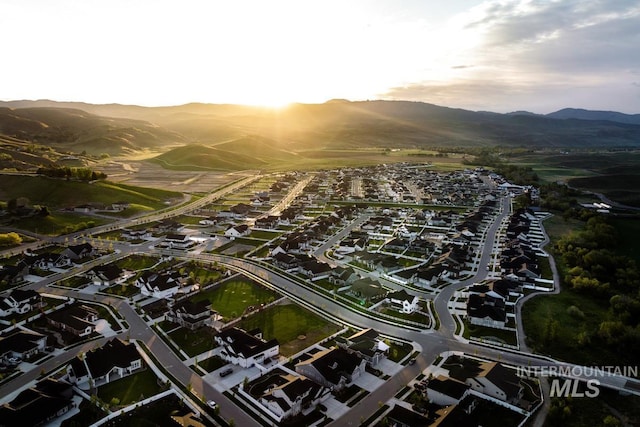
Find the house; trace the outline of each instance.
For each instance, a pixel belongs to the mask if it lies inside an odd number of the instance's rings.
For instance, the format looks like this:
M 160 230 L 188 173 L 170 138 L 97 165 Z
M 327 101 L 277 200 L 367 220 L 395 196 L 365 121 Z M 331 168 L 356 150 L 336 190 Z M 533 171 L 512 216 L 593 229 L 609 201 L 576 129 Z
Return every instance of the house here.
M 176 232 L 182 229 L 183 225 L 179 223 L 174 220 L 168 219 L 164 219 L 155 226 L 155 229 L 160 233 L 167 233 Z
M 29 254 L 23 259 L 32 268 L 36 268 L 42 270 L 50 270 L 56 268 L 62 269 L 73 266 L 73 263 L 70 258 L 65 255 L 46 252 L 48 253 L 37 254 Z
M 0 300 L 0 317 L 5 317 L 12 314 L 24 314 L 36 309 L 43 307 L 45 305 L 39 293 L 33 290 L 13 289 L 8 295 Z
M 210 304 L 206 301 L 194 302 L 187 300 L 172 305 L 166 315 L 166 319 L 190 330 L 194 330 L 209 323 L 212 315 Z
M 313 280 L 317 280 L 329 277 L 331 270 L 331 266 L 326 263 L 317 261 L 316 259 L 313 259 L 300 265 L 299 271 L 310 279 Z
M 416 284 L 423 286 L 431 287 L 437 284 L 439 280 L 448 277 L 450 273 L 443 265 L 439 264 L 430 267 L 424 268 L 419 268 L 417 271 L 414 279 Z
M 122 283 L 125 279 L 123 270 L 114 263 L 94 267 L 87 273 L 87 277 L 91 280 L 94 285 L 99 286 L 111 286 L 115 284 Z
M 130 229 L 123 229 L 121 235 L 124 239 L 129 241 L 132 240 L 144 240 L 148 239 L 152 237 L 152 232 L 147 229 L 134 230 Z
M 369 328 L 355 333 L 347 338 L 340 336 L 335 339 L 337 346 L 346 350 L 347 352 L 355 354 L 366 361 L 368 365 L 374 367 L 387 356 L 390 347 L 381 340 L 377 331 Z
M 230 208 L 230 212 L 236 216 L 234 217 L 243 217 L 247 215 L 252 209 L 253 208 L 249 205 L 242 203 L 238 203 L 240 204 L 235 205 Z
M 68 412 L 74 406 L 72 401 L 73 391 L 71 385 L 62 381 L 49 378 L 36 383 L 34 387 L 23 391 L 10 401 L 0 406 L 0 423 L 4 426 L 34 426 L 45 425 Z
M 502 297 L 498 297 L 492 294 L 484 293 L 477 293 L 471 292 L 467 301 L 467 318 L 471 324 L 503 329 L 506 327 L 506 316 L 505 301 Z
M 142 294 L 146 296 L 149 296 L 160 299 L 166 299 L 171 298 L 181 290 L 184 290 L 187 284 L 187 279 L 183 277 L 177 272 L 168 272 L 158 273 L 151 271 L 146 271 L 135 281 L 135 286 L 139 287 Z
M 500 363 L 496 362 L 485 362 L 480 365 L 482 371 L 474 377 L 467 378 L 465 382 L 474 390 L 478 392 L 486 395 L 515 405 L 523 396 L 523 388 L 520 384 L 520 380 L 515 371 L 506 367 Z
M 46 336 L 36 332 L 20 329 L 22 330 L 15 330 L 5 335 L 0 336 L 0 358 L 2 359 L 17 358 L 23 360 L 45 351 L 47 338 Z
M 439 375 L 439 376 L 428 380 L 427 387 L 427 394 L 431 402 L 441 406 L 445 406 L 457 404 L 467 395 L 470 388 L 470 385 L 456 379 Z
M 393 407 L 384 417 L 388 421 L 387 425 L 395 427 L 402 427 L 433 426 L 432 422 L 433 420 L 395 403 Z
M 304 411 L 310 411 L 329 396 L 330 390 L 305 377 L 282 372 L 278 372 L 274 374 L 268 373 L 269 377 L 265 379 L 260 378 L 260 383 L 248 388 L 251 395 L 263 405 L 278 422 L 302 413 Z
M 180 249 L 186 249 L 191 247 L 195 245 L 195 242 L 188 237 L 187 235 L 178 233 L 171 233 L 167 234 L 163 242 L 163 246 L 171 248 Z
M 244 224 L 241 225 L 229 226 L 224 233 L 225 236 L 230 238 L 233 239 L 235 238 L 249 235 L 251 232 L 251 230 L 248 225 Z
M 277 357 L 279 353 L 279 342 L 275 339 L 267 341 L 262 338 L 262 334 L 260 330 L 255 330 L 247 332 L 238 328 L 233 327 L 224 330 L 215 336 L 215 340 L 222 348 L 220 354 L 223 359 L 229 362 L 242 367 L 247 368 L 264 362 L 271 358 Z
M 336 392 L 341 390 L 365 372 L 366 361 L 355 354 L 351 353 L 341 348 L 333 348 L 315 353 L 312 357 L 304 361 L 299 362 L 295 367 L 296 372 L 312 380 L 321 385 L 329 388 Z
M 348 286 L 360 278 L 360 277 L 355 271 L 352 267 L 344 267 L 338 266 L 331 270 L 331 273 L 328 279 L 330 282 L 340 287 L 344 286 Z
M 98 319 L 98 314 L 96 310 L 88 306 L 79 304 L 74 304 L 60 309 L 46 315 L 47 323 L 61 331 L 65 331 L 79 337 L 85 337 L 91 335 L 95 330 L 95 323 Z
M 97 386 L 105 384 L 115 380 L 129 375 L 142 368 L 143 364 L 142 359 L 137 349 L 133 343 L 127 344 L 120 339 L 114 338 L 101 347 L 88 352 L 82 357 L 76 356 L 67 367 L 67 378 L 73 384 L 84 390 Z
M 403 289 L 387 294 L 387 298 L 391 304 L 398 307 L 400 312 L 404 313 L 409 314 L 413 313 L 419 310 L 419 297 L 415 295 L 411 295 Z
M 379 300 L 385 297 L 388 291 L 378 282 L 368 277 L 354 281 L 348 291 L 350 294 L 358 298 L 363 302 L 371 302 Z
M 287 270 L 293 269 L 298 267 L 302 263 L 301 259 L 295 256 L 282 252 L 280 252 L 272 256 L 272 261 L 275 266 L 282 269 Z
M 75 245 L 68 246 L 60 255 L 68 257 L 71 261 L 76 261 L 97 255 L 97 251 L 92 245 L 88 243 L 83 244 Z
M 216 217 L 209 217 L 199 221 L 199 224 L 202 225 L 208 226 L 217 225 L 218 222 L 218 218 Z
M 6 265 L 4 266 L 0 266 L 0 283 L 4 281 L 8 284 L 12 284 L 24 280 L 25 276 L 29 274 L 30 270 L 30 266 L 24 260 L 20 260 L 15 266 Z
M 269 229 L 273 229 L 277 228 L 280 223 L 280 217 L 278 216 L 268 215 L 270 216 L 263 217 L 256 219 L 255 224 L 256 227 L 260 228 Z

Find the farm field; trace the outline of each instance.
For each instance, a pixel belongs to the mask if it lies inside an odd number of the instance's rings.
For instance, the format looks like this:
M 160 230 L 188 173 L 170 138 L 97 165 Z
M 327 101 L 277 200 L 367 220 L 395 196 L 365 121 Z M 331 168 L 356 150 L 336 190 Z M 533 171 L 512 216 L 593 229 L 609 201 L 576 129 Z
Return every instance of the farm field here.
M 527 154 L 510 157 L 508 161 L 517 165 L 531 167 L 543 181 L 550 182 L 562 181 L 573 187 L 583 190 L 603 194 L 610 199 L 621 204 L 640 207 L 640 152 L 633 151 L 629 152 L 609 152 L 575 153 L 561 154 L 560 152 Z

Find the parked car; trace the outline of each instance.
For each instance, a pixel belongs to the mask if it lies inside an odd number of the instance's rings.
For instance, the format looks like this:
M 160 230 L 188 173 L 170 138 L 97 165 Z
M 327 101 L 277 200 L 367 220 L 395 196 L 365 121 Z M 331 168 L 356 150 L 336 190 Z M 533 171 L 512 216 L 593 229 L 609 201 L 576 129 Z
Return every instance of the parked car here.
M 230 367 L 227 368 L 219 372 L 220 377 L 225 377 L 229 375 L 233 372 L 233 369 Z
M 215 408 L 217 405 L 215 401 L 211 400 L 209 400 L 208 402 L 207 400 L 207 405 L 211 407 L 211 408 Z

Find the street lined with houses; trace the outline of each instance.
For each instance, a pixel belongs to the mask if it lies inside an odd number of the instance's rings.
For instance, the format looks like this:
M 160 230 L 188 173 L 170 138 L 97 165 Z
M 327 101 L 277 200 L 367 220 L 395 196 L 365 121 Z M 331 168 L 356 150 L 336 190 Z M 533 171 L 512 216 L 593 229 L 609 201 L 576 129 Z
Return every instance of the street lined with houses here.
M 167 341 L 171 339 L 155 328 L 158 318 L 142 317 L 140 309 L 167 298 L 151 288 L 149 293 L 130 297 L 109 295 L 89 287 L 77 289 L 60 286 L 59 282 L 92 272 L 97 266 L 111 264 L 140 253 L 178 262 L 201 263 L 234 272 L 246 277 L 342 328 L 354 330 L 372 330 L 393 341 L 411 343 L 414 350 L 397 363 L 387 361 L 376 368 L 385 374 L 384 378 L 368 374 L 355 377 L 352 382 L 363 390 L 356 403 L 347 408 L 326 398 L 330 386 L 310 387 L 317 395 L 316 402 L 331 401 L 324 415 L 335 425 L 357 425 L 371 416 L 378 403 L 392 401 L 400 390 L 429 369 L 443 355 L 462 354 L 511 366 L 538 366 L 575 368 L 570 364 L 527 352 L 525 346 L 515 347 L 489 340 L 481 342 L 463 337 L 461 319 L 467 304 L 455 301 L 462 295 L 468 296 L 467 288 L 497 278 L 497 252 L 503 245 L 505 225 L 513 214 L 511 194 L 492 185 L 481 184 L 496 195 L 477 229 L 465 228 L 466 235 L 447 236 L 453 243 L 447 253 L 430 240 L 415 238 L 421 233 L 433 240 L 444 216 L 434 211 L 428 214 L 433 227 L 423 219 L 407 223 L 408 213 L 399 221 L 368 208 L 345 213 L 339 205 L 330 216 L 294 214 L 323 231 L 313 238 L 295 229 L 282 233 L 258 230 L 276 236 L 265 240 L 243 236 L 229 238 L 219 249 L 252 244 L 271 252 L 261 258 L 225 254 L 222 250 L 203 250 L 207 240 L 193 240 L 184 248 L 162 245 L 166 237 L 133 244 L 119 240 L 103 240 L 98 234 L 170 219 L 202 209 L 225 195 L 232 194 L 259 180 L 255 175 L 176 209 L 139 218 L 121 221 L 86 232 L 45 240 L 60 245 L 76 238 L 110 247 L 106 254 L 38 280 L 24 282 L 19 289 L 90 304 L 99 304 L 117 314 L 119 329 L 99 338 L 60 351 L 0 385 L 0 395 L 6 400 L 25 387 L 32 386 L 42 373 L 53 372 L 76 357 L 106 344 L 113 338 L 144 343 L 158 365 L 190 393 L 203 401 L 215 401 L 221 417 L 242 426 L 259 425 L 271 416 L 238 404 L 238 399 L 254 399 L 241 385 L 248 382 L 252 388 L 265 372 L 278 372 L 289 381 L 302 372 L 312 376 L 302 359 L 293 370 L 282 361 L 280 367 L 266 369 L 272 354 L 265 351 L 260 361 L 245 369 L 232 369 L 228 377 L 223 377 L 220 370 L 203 375 L 189 365 L 197 365 L 198 357 L 181 358 Z M 354 283 L 364 282 L 370 288 L 413 293 L 424 303 L 431 317 L 428 328 L 413 319 L 374 311 L 389 304 L 381 295 L 370 300 L 360 293 L 349 293 L 347 282 L 335 285 L 333 271 L 345 271 L 353 268 Z M 315 182 L 316 175 L 307 175 L 296 181 L 276 204 L 254 218 L 290 214 L 298 197 L 307 197 L 307 212 L 324 211 L 303 189 Z M 335 247 L 344 247 L 350 238 L 354 246 L 363 235 L 357 232 L 370 224 L 377 229 L 371 236 L 380 236 L 376 256 L 390 265 L 375 266 L 365 252 L 350 248 L 340 260 L 333 256 Z M 604 386 L 640 396 L 640 382 L 621 375 L 589 376 L 587 370 L 574 370 L 580 380 L 597 379 Z M 384 185 L 385 194 L 403 207 L 402 198 L 416 198 L 416 184 L 407 185 L 412 190 L 399 188 L 403 172 L 392 171 L 399 176 L 397 183 Z M 373 194 L 372 182 L 357 177 L 342 184 L 359 198 Z M 433 273 L 432 259 L 436 258 L 456 274 L 439 276 L 427 285 L 421 285 L 416 277 Z M 274 262 L 278 248 L 284 253 L 279 262 L 293 262 L 296 257 L 308 257 L 308 267 L 283 268 Z M 221 339 L 218 348 L 201 354 L 202 360 L 223 356 L 234 349 Z M 513 328 L 519 342 L 524 343 L 520 312 L 523 299 L 516 302 Z M 307 349 L 295 355 L 316 361 L 316 353 L 328 357 L 334 350 L 319 346 L 306 356 Z M 459 266 L 450 267 L 455 260 L 446 254 L 464 250 L 468 259 Z M 559 282 L 551 257 L 554 287 L 539 287 L 557 293 Z M 467 196 L 457 188 L 451 199 L 461 204 Z M 433 251 L 427 256 L 414 256 L 406 253 L 428 253 L 436 246 L 442 253 Z M 262 336 L 242 337 L 263 345 Z M 186 280 L 178 279 L 174 288 L 186 287 Z M 434 201 L 443 194 L 434 190 L 430 196 Z M 543 386 L 544 402 L 548 402 L 548 390 Z M 401 245 L 404 238 L 407 246 L 393 249 L 393 244 Z M 33 251 L 43 243 L 28 245 Z M 397 252 L 379 251 L 384 246 Z M 359 301 L 361 307 L 354 307 L 353 301 Z M 418 312 L 414 306 L 407 315 Z M 442 178 L 430 176 L 429 182 Z M 168 298 L 179 297 L 172 292 Z M 532 274 L 524 268 L 522 274 Z

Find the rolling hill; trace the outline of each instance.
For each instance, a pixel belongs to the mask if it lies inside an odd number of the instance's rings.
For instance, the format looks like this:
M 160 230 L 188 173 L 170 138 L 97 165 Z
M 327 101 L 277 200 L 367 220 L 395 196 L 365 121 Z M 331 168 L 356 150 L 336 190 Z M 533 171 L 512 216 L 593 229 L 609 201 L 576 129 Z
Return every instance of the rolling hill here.
M 180 168 L 190 167 L 227 170 L 258 168 L 277 161 L 292 161 L 310 151 L 374 148 L 431 148 L 496 146 L 538 148 L 640 148 L 640 124 L 635 122 L 636 116 L 605 112 L 590 112 L 568 109 L 545 116 L 522 112 L 507 114 L 468 111 L 418 102 L 396 101 L 371 101 L 353 102 L 337 100 L 321 104 L 295 104 L 280 110 L 233 105 L 193 104 L 165 107 L 145 107 L 114 104 L 100 105 L 46 101 L 22 101 L 0 102 L 0 135 L 48 146 L 60 152 L 125 154 L 148 150 L 165 152 L 155 160 L 167 167 Z

